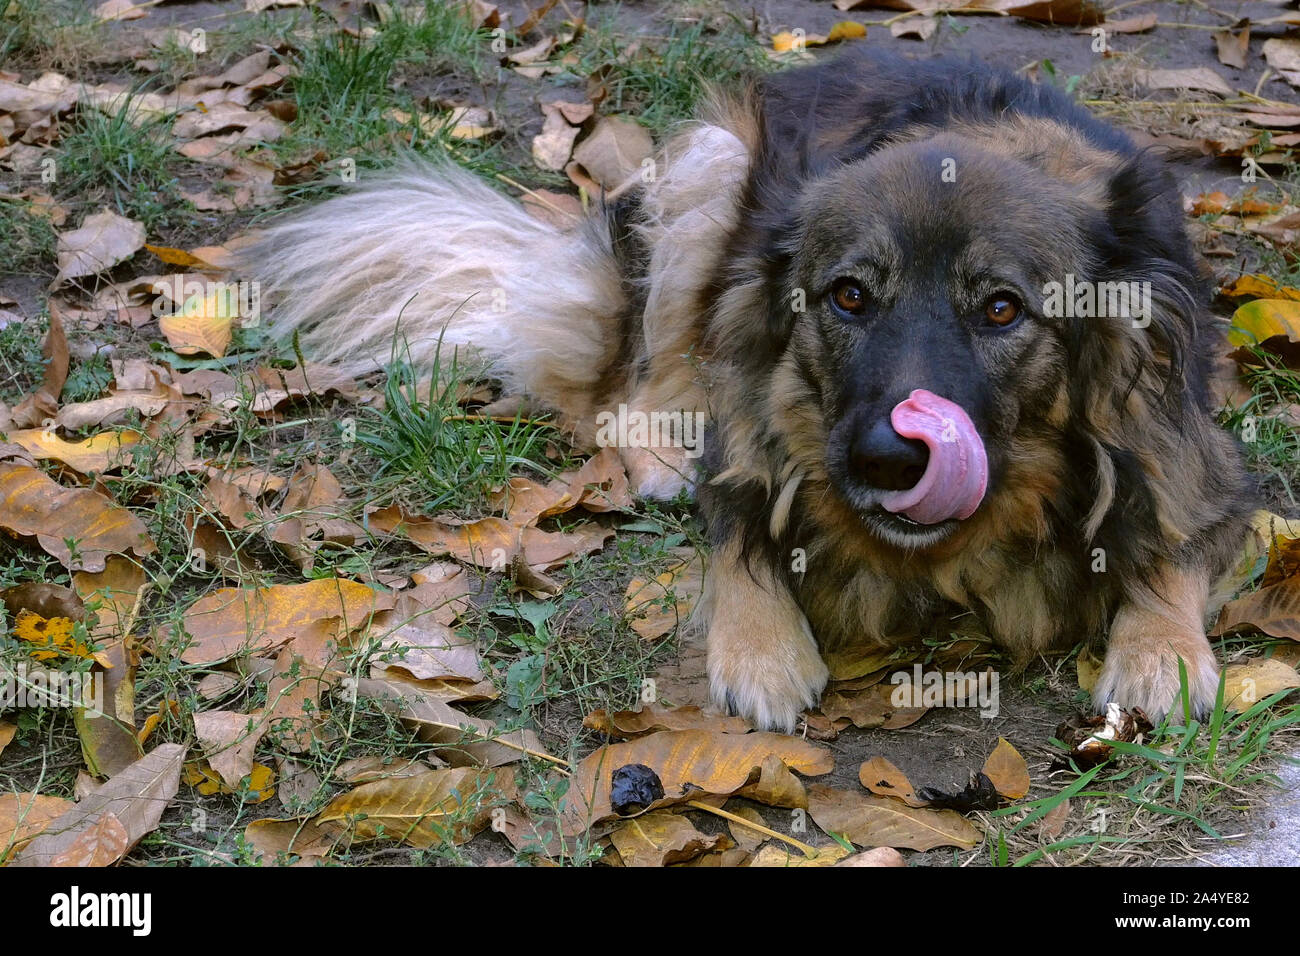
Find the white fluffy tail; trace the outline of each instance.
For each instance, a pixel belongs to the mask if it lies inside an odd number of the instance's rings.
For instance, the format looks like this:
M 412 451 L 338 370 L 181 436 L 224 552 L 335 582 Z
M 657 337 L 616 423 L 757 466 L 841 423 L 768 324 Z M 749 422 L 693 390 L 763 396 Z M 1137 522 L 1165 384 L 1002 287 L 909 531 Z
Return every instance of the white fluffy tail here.
M 296 331 L 307 355 L 357 374 L 385 365 L 397 349 L 409 348 L 409 358 L 418 365 L 430 365 L 441 340 L 445 358 L 452 345 L 478 354 L 508 390 L 526 393 L 571 421 L 587 415 L 600 382 L 617 356 L 618 317 L 626 302 L 606 232 L 593 223 L 566 233 L 531 217 L 522 207 L 470 174 L 451 166 L 412 164 L 271 225 L 240 259 L 239 271 L 261 282 L 263 297 L 271 303 L 269 327 L 273 335 L 286 338 Z

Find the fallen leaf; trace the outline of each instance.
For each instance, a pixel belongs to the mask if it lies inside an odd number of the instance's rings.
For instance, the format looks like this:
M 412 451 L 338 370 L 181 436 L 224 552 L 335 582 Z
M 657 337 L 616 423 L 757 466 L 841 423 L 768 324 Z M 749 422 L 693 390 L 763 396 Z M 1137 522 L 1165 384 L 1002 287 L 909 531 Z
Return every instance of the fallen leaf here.
M 75 802 L 60 797 L 31 793 L 0 792 L 0 866 L 19 851 L 33 838 L 49 828 L 50 824 L 75 808 Z
M 1275 658 L 1258 658 L 1243 663 L 1231 664 L 1225 668 L 1225 683 L 1224 692 L 1225 710 L 1233 712 L 1241 712 L 1247 710 L 1254 704 L 1282 690 L 1300 688 L 1300 674 L 1291 666 Z
M 605 745 L 586 757 L 574 768 L 569 789 L 561 808 L 562 830 L 571 835 L 614 814 L 610 801 L 611 776 L 622 766 L 638 764 L 650 767 L 659 777 L 666 796 L 648 809 L 708 794 L 729 795 L 742 788 L 767 757 L 775 755 L 791 769 L 810 776 L 829 772 L 834 766 L 828 750 L 793 737 L 771 733 L 731 734 L 701 730 L 663 731 L 627 742 Z
M 968 850 L 980 841 L 982 835 L 970 822 L 954 811 L 910 807 L 896 799 L 838 790 L 818 783 L 808 787 L 809 812 L 819 827 L 827 832 L 842 836 L 860 847 L 899 847 L 924 851 L 940 846 L 953 846 Z
M 110 779 L 56 819 L 15 857 L 10 866 L 48 866 L 78 843 L 82 835 L 96 826 L 105 815 L 112 814 L 124 828 L 126 835 L 121 855 L 156 827 L 178 789 L 185 748 L 177 744 L 163 744 Z
M 46 427 L 48 423 L 54 421 L 58 410 L 60 394 L 66 382 L 70 366 L 70 354 L 59 310 L 51 300 L 49 327 L 42 346 L 42 358 L 44 365 L 41 386 L 15 406 L 10 415 L 13 425 L 20 428 L 34 426 Z
M 810 857 L 782 842 L 773 841 L 764 845 L 751 859 L 747 865 L 751 867 L 833 867 L 849 857 L 850 851 L 841 846 L 835 845 L 819 849 L 816 856 Z
M 56 286 L 70 279 L 98 274 L 129 258 L 144 246 L 146 234 L 144 225 L 106 209 L 85 218 L 81 227 L 75 230 L 59 234 L 57 252 L 58 272 L 52 284 Z
M 438 846 L 450 841 L 463 844 L 486 824 L 491 809 L 479 793 L 494 786 L 493 775 L 501 772 L 464 767 L 428 771 L 414 776 L 389 778 L 363 784 L 331 801 L 313 820 L 316 825 L 335 824 L 345 827 L 352 840 L 367 841 L 379 839 L 396 840 L 421 848 Z
M 1300 578 L 1288 578 L 1235 599 L 1223 607 L 1210 634 L 1216 637 L 1239 630 L 1256 629 L 1272 636 L 1300 641 Z
M 1258 299 L 1244 304 L 1237 309 L 1232 318 L 1232 326 L 1228 333 L 1229 342 L 1236 346 L 1261 344 L 1274 336 L 1281 336 L 1291 343 L 1300 343 L 1300 301 L 1289 299 Z
M 1235 33 L 1230 30 L 1216 30 L 1212 35 L 1216 43 L 1217 56 L 1220 62 L 1236 69 L 1245 69 L 1250 37 L 1250 28 L 1248 26 Z
M 624 116 L 607 116 L 599 118 L 594 129 L 573 151 L 573 160 L 586 174 L 607 192 L 614 192 L 644 171 L 654 152 L 653 140 L 645 127 Z
M 189 607 L 183 617 L 183 631 L 190 639 L 181 654 L 181 660 L 192 664 L 213 663 L 244 653 L 275 650 L 292 640 L 315 636 L 322 640 L 340 639 L 347 634 L 364 626 L 372 613 L 392 607 L 392 598 L 357 582 L 336 578 L 324 578 L 300 584 L 273 585 L 265 588 L 224 588 L 202 598 Z
M 610 735 L 624 738 L 638 736 L 663 730 L 703 729 L 728 733 L 745 733 L 752 729 L 746 719 L 736 716 L 722 716 L 708 713 L 695 706 L 667 707 L 657 703 L 651 703 L 636 711 L 619 711 L 609 715 L 603 710 L 595 710 L 584 719 L 584 726 Z
M 889 847 L 879 847 L 846 857 L 835 864 L 836 867 L 905 867 L 906 863 L 900 853 Z
M 32 467 L 0 463 L 0 527 L 16 535 L 35 537 L 40 547 L 70 570 L 103 571 L 108 555 L 132 552 L 142 557 L 156 550 L 142 523 L 132 514 L 91 489 L 65 489 Z M 76 555 L 69 549 L 68 541 L 75 541 Z
M 1227 97 L 1234 96 L 1234 90 L 1219 74 L 1209 67 L 1196 67 L 1183 69 L 1154 69 L 1137 71 L 1136 78 L 1141 84 L 1152 90 L 1194 90 L 1211 92 Z
M 876 795 L 894 797 L 913 807 L 923 807 L 928 802 L 918 797 L 912 784 L 905 774 L 891 762 L 882 757 L 875 757 L 861 764 L 859 772 L 859 779 L 863 786 Z
M 120 467 L 127 458 L 131 447 L 140 441 L 141 435 L 133 430 L 108 430 L 77 442 L 68 441 L 56 435 L 52 429 L 31 429 L 9 433 L 10 440 L 26 449 L 33 457 L 43 460 L 56 460 L 82 474 L 102 473 Z
M 1293 86 L 1300 85 L 1300 41 L 1293 38 L 1272 38 L 1265 41 L 1261 49 L 1267 64 Z
M 241 787 L 241 781 L 252 773 L 254 750 L 268 727 L 260 714 L 246 714 L 230 711 L 208 711 L 193 714 L 196 736 L 209 765 L 229 788 L 238 791 Z
M 1002 797 L 1012 800 L 1022 799 L 1029 791 L 1031 781 L 1026 762 L 1016 749 L 1004 738 L 1000 737 L 997 745 L 984 764 L 982 771 L 992 782 L 998 792 Z
M 644 814 L 629 820 L 621 827 L 610 834 L 610 839 L 625 866 L 646 867 L 661 867 L 686 861 L 716 848 L 723 837 L 719 834 L 709 836 L 699 831 L 685 816 L 664 809 Z

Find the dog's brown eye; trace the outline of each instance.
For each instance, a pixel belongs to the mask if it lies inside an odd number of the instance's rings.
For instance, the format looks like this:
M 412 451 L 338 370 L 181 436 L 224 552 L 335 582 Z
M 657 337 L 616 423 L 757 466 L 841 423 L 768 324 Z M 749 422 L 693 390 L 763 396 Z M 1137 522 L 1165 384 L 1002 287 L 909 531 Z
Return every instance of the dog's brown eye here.
M 999 293 L 990 298 L 987 302 L 985 308 L 985 313 L 988 320 L 998 326 L 1008 326 L 1017 319 L 1020 313 L 1020 306 L 1016 299 L 1008 294 Z
M 832 301 L 838 309 L 851 315 L 860 315 L 865 309 L 866 297 L 864 291 L 856 281 L 849 279 L 839 279 L 832 288 Z

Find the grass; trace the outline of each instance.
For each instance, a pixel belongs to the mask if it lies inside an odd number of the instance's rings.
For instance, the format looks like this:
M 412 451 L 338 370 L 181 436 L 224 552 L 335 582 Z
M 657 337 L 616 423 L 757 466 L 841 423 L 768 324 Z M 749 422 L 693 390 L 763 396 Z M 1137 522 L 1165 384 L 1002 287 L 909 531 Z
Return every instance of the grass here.
M 10 275 L 53 276 L 55 272 L 54 259 L 56 242 L 55 229 L 49 218 L 36 211 L 36 207 L 26 201 L 10 197 L 0 197 L 0 274 Z
M 522 469 L 554 477 L 546 458 L 547 444 L 558 435 L 550 424 L 517 418 L 505 424 L 465 414 L 456 398 L 467 378 L 454 353 L 448 363 L 439 354 L 430 369 L 414 369 L 404 357 L 396 356 L 386 369 L 383 387 L 384 402 L 381 410 L 365 409 L 355 428 L 355 443 L 377 461 L 376 481 L 403 485 L 418 495 L 426 514 L 443 510 L 480 511 L 486 506 L 488 493 L 503 486 L 512 474 Z
M 593 77 L 607 92 L 602 111 L 629 113 L 659 135 L 693 112 L 711 85 L 723 85 L 772 66 L 763 48 L 755 38 L 742 31 L 713 33 L 704 22 L 684 26 L 674 23 L 666 36 L 655 38 L 630 38 L 619 32 L 612 17 L 589 31 L 579 47 L 580 62 L 575 72 L 580 78 Z
M 140 221 L 152 232 L 187 215 L 188 204 L 180 200 L 175 172 L 178 160 L 169 135 L 170 120 L 144 119 L 132 123 L 137 97 L 131 96 L 122 102 L 114 115 L 87 108 L 79 110 L 75 125 L 61 140 L 57 156 L 57 195 L 61 199 L 90 206 L 108 202 L 120 214 Z
M 1239 713 L 1225 707 L 1223 675 L 1213 712 L 1204 724 L 1189 714 L 1186 672 L 1180 667 L 1182 708 L 1173 710 L 1144 742 L 1114 742 L 1110 759 L 1081 773 L 1074 765 L 1075 779 L 1053 795 L 992 812 L 988 817 L 997 835 L 988 844 L 993 865 L 1025 866 L 1051 858 L 1057 863 L 1103 862 L 1097 856 L 1144 857 L 1169 849 L 1170 834 L 1162 831 L 1181 820 L 1213 840 L 1222 839 L 1224 823 L 1233 823 L 1258 800 L 1261 788 L 1278 781 L 1266 768 L 1276 756 L 1278 738 L 1286 736 L 1290 747 L 1300 738 L 1300 703 L 1282 704 L 1291 693 L 1284 690 L 1258 701 Z M 1036 835 L 1033 826 L 1068 800 L 1081 809 L 1070 814 L 1070 836 L 1028 849 Z M 1191 850 L 1183 833 L 1175 831 L 1172 842 Z M 1055 738 L 1051 743 L 1064 753 L 1068 748 Z M 1012 861 L 1011 849 L 1021 854 Z

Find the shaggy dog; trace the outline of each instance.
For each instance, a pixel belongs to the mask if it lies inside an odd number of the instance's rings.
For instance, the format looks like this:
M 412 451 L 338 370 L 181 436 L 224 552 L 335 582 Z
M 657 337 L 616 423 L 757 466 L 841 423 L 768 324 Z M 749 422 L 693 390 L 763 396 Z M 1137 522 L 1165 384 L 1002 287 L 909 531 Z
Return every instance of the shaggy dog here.
M 553 411 L 580 447 L 595 447 L 611 415 L 677 425 L 620 449 L 637 491 L 659 498 L 695 491 L 713 548 L 697 619 L 707 630 L 709 676 L 715 701 L 767 728 L 792 729 L 801 710 L 816 704 L 829 675 L 821 651 L 852 642 L 886 647 L 972 620 L 1019 661 L 1085 639 L 1107 646 L 1093 699 L 1164 715 L 1179 696 L 1181 660 L 1193 711 L 1213 707 L 1219 670 L 1203 629 L 1212 587 L 1244 542 L 1253 493 L 1233 440 L 1212 423 L 1206 379 L 1219 340 L 1173 181 L 1154 159 L 1055 90 L 1003 71 L 949 59 L 921 62 L 858 53 L 761 79 L 715 100 L 664 149 L 649 180 L 577 230 L 558 231 L 464 171 L 414 165 L 273 225 L 243 267 L 278 302 L 271 323 L 279 334 L 299 333 L 308 353 L 359 372 L 387 360 L 400 327 L 417 362 L 450 345 L 474 347 L 506 385 Z M 698 412 L 709 422 L 698 462 L 688 432 Z

